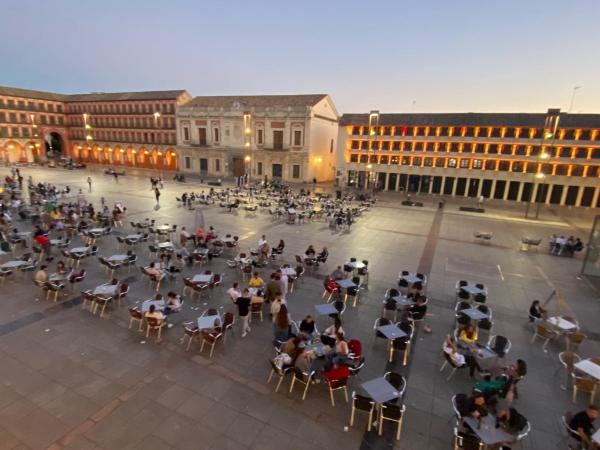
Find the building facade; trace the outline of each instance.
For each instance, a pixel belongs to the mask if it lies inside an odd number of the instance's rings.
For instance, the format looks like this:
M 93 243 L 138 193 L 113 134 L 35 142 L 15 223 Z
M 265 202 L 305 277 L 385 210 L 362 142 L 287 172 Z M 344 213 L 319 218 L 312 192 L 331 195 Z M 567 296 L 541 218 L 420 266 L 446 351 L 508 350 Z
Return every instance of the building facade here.
M 179 164 L 182 171 L 210 177 L 221 177 L 249 175 L 251 180 L 276 178 L 287 182 L 329 181 L 335 179 L 335 156 L 338 125 L 338 114 L 332 101 L 327 94 L 312 95 L 224 96 L 209 96 L 197 97 L 177 109 L 177 131 Z
M 42 162 L 49 158 L 61 157 L 78 162 L 168 170 L 177 170 L 175 114 L 177 106 L 189 100 L 191 96 L 185 90 L 114 93 L 101 93 L 66 95 L 12 88 L 0 88 L 0 155 L 5 162 Z
M 600 114 L 566 114 L 556 110 L 548 110 L 547 114 L 489 114 L 485 113 L 445 114 L 380 114 L 376 111 L 366 114 L 344 114 L 340 121 L 338 144 L 338 183 L 363 189 L 378 189 L 403 192 L 493 199 L 600 208 Z

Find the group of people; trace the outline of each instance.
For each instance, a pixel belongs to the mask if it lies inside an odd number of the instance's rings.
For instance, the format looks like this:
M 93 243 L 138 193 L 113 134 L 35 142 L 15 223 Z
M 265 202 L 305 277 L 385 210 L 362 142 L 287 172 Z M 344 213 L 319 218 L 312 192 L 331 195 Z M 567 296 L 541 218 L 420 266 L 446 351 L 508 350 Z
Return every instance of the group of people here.
M 570 236 L 566 238 L 562 235 L 558 236 L 553 234 L 550 238 L 550 246 L 549 250 L 550 254 L 557 256 L 568 256 L 572 257 L 576 252 L 583 251 L 584 245 L 580 238 L 575 238 L 574 236 Z

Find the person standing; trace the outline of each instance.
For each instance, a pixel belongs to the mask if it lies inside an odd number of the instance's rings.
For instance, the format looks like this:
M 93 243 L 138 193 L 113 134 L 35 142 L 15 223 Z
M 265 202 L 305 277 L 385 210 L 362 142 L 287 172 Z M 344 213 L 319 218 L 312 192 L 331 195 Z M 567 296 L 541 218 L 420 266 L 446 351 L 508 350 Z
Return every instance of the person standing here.
M 249 315 L 249 308 L 251 301 L 248 288 L 243 290 L 242 295 L 236 299 L 234 303 L 238 306 L 238 314 L 240 319 L 241 325 L 241 337 L 244 338 L 251 330 L 248 323 Z
M 118 184 L 118 175 L 117 171 L 113 171 L 113 175 L 116 183 Z
M 92 192 L 92 180 L 90 176 L 87 177 L 87 181 L 89 188 L 89 192 Z
M 157 204 L 159 204 L 159 199 L 161 194 L 159 189 L 157 188 L 155 188 L 155 195 Z

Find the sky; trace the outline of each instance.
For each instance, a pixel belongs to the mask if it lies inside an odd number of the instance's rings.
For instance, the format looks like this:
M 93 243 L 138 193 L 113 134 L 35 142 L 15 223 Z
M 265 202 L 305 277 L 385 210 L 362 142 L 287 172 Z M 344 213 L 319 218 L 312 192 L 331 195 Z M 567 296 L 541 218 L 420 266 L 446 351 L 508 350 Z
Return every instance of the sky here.
M 339 113 L 378 111 L 385 112 L 542 112 L 553 106 L 568 110 L 574 88 L 579 85 L 571 112 L 600 113 L 600 34 L 597 23 L 600 12 L 600 0 L 382 0 L 378 1 L 332 0 L 271 1 L 137 0 L 0 0 L 0 85 L 67 93 L 184 89 L 194 95 L 330 93 Z

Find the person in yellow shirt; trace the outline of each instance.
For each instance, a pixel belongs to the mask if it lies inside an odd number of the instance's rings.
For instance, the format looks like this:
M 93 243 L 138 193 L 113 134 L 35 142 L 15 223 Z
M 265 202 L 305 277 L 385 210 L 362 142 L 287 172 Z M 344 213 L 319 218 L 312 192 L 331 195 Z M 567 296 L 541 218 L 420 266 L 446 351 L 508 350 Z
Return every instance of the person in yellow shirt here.
M 465 344 L 472 346 L 476 344 L 478 337 L 477 329 L 472 325 L 470 324 L 463 328 L 460 332 L 458 336 L 459 340 L 460 341 Z
M 262 278 L 261 279 L 258 272 L 254 272 L 252 277 L 249 281 L 249 287 L 255 288 L 259 288 L 264 286 L 264 282 Z

